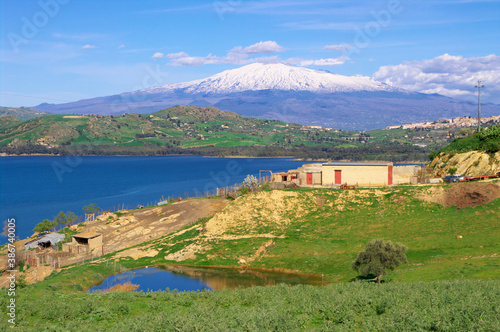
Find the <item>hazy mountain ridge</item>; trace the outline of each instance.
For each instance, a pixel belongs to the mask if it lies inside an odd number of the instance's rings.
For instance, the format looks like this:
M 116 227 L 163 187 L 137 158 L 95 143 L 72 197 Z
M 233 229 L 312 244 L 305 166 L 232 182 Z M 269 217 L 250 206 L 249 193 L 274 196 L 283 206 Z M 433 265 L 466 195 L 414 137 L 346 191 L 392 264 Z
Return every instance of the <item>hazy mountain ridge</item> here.
M 17 108 L 15 107 L 0 107 L 0 116 L 11 116 L 18 120 L 24 120 L 22 121 L 28 120 L 45 115 L 47 113 L 39 111 L 31 109 L 32 108 L 22 107 Z

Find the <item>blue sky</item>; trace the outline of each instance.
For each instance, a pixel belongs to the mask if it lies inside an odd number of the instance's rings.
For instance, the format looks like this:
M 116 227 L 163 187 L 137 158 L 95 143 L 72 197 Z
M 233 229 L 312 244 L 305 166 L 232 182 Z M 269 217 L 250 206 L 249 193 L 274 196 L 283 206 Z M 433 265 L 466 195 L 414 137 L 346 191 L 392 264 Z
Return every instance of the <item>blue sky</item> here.
M 429 93 L 439 93 L 463 99 L 474 100 L 474 84 L 481 79 L 485 87 L 483 101 L 500 103 L 500 1 L 445 0 L 413 1 L 398 0 L 376 1 L 295 0 L 259 1 L 187 1 L 42 0 L 38 1 L 0 0 L 1 41 L 0 48 L 0 106 L 33 106 L 43 102 L 58 103 L 125 92 L 164 84 L 182 82 L 205 77 L 253 62 L 283 62 L 315 69 L 322 69 L 344 75 L 364 75 L 407 89 Z

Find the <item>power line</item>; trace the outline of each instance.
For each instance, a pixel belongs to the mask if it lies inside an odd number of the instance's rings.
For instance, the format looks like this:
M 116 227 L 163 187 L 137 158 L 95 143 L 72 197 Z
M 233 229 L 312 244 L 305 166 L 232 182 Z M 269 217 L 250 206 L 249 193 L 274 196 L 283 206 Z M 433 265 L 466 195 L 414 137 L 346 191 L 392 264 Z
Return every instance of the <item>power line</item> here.
M 43 97 L 38 97 L 30 95 L 21 94 L 9 92 L 0 92 L 0 94 L 5 95 L 19 96 L 22 97 L 34 99 L 45 101 L 47 100 L 51 101 L 62 102 L 70 102 L 72 101 L 56 99 Z
M 484 85 L 481 85 L 481 81 L 478 81 L 478 84 L 474 87 L 478 89 L 478 127 L 477 131 L 480 132 L 481 126 L 481 116 L 480 99 L 480 94 L 481 88 L 484 88 Z

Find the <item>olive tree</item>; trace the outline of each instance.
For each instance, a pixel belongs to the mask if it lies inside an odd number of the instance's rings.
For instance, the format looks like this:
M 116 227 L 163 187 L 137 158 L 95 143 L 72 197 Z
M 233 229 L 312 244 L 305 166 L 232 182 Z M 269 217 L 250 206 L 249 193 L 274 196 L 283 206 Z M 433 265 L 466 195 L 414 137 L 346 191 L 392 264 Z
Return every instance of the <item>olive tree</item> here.
M 73 224 L 78 218 L 72 211 L 67 212 L 66 215 L 62 210 L 54 220 L 57 224 L 58 225 L 68 226 Z
M 92 203 L 88 205 L 83 207 L 82 210 L 87 214 L 94 214 L 99 213 L 100 209 L 95 203 Z
M 247 175 L 243 183 L 245 187 L 251 188 L 255 187 L 259 184 L 259 180 L 253 175 Z
M 33 232 L 39 232 L 39 233 L 47 231 L 49 231 L 52 229 L 56 230 L 55 229 L 55 228 L 57 225 L 57 221 L 46 219 L 36 225 L 33 230 L 35 231 Z
M 73 224 L 78 218 L 74 213 L 70 211 L 65 214 L 62 210 L 53 220 L 46 219 L 41 222 L 37 224 L 33 230 L 40 233 L 43 232 L 52 230 L 55 231 L 57 226 L 65 226 Z
M 407 247 L 399 243 L 394 244 L 390 241 L 385 241 L 382 239 L 376 239 L 367 243 L 364 251 L 359 253 L 355 261 L 352 262 L 351 267 L 355 270 L 360 272 L 364 277 L 372 274 L 376 276 L 377 283 L 380 284 L 382 276 L 386 275 L 386 269 L 394 270 L 394 268 L 402 264 L 407 264 L 408 262 L 405 254 Z

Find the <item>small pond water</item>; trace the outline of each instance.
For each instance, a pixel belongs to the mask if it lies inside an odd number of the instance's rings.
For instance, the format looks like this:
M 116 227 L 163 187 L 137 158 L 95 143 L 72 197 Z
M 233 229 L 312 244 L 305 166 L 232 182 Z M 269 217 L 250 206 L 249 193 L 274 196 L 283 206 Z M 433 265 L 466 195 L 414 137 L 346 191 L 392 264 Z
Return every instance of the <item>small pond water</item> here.
M 181 291 L 189 291 L 214 290 L 228 288 L 232 289 L 242 287 L 273 285 L 283 283 L 291 285 L 305 284 L 318 286 L 323 284 L 322 278 L 313 276 L 286 273 L 266 272 L 251 270 L 238 270 L 227 268 L 212 268 L 196 267 L 174 266 L 163 266 L 159 267 L 150 267 L 133 270 L 128 271 L 108 277 L 102 283 L 87 290 L 89 292 L 109 289 L 118 284 L 124 284 L 129 282 L 140 287 L 135 291 L 160 291 L 168 289 Z

